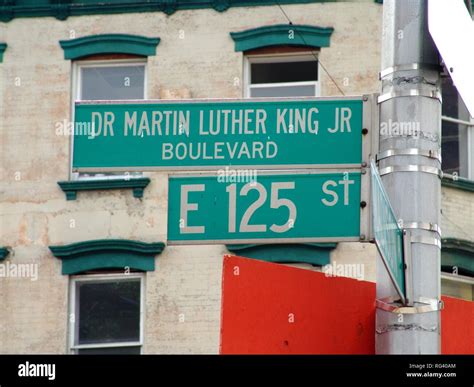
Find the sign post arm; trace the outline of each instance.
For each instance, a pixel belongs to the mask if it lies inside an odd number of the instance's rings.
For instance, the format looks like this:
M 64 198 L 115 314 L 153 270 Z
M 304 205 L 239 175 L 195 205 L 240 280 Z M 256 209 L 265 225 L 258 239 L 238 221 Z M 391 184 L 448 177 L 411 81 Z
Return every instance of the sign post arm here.
M 408 306 L 413 306 L 414 304 L 413 284 L 412 267 L 411 244 L 411 233 L 409 230 L 403 229 L 403 249 L 404 261 L 405 283 L 405 304 Z

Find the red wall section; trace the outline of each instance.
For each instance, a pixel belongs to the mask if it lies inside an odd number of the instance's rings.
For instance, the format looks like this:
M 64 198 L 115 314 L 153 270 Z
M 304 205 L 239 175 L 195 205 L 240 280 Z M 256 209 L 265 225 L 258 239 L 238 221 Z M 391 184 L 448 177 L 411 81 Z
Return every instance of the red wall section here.
M 375 298 L 375 287 L 373 283 L 345 278 L 327 277 L 322 273 L 233 256 L 224 257 L 221 334 L 221 353 L 226 354 L 247 353 L 262 354 L 374 354 Z
M 327 277 L 321 273 L 234 256 L 226 256 L 224 260 L 223 275 L 221 337 L 221 353 L 226 354 L 246 353 L 257 354 L 373 354 L 375 346 L 374 332 L 375 322 L 375 283 L 337 277 Z M 442 312 L 442 354 L 474 354 L 474 302 L 444 296 L 445 308 Z
M 474 354 L 474 302 L 443 296 L 442 298 L 445 304 L 444 309 L 441 314 L 441 322 L 442 336 L 441 345 L 443 354 Z

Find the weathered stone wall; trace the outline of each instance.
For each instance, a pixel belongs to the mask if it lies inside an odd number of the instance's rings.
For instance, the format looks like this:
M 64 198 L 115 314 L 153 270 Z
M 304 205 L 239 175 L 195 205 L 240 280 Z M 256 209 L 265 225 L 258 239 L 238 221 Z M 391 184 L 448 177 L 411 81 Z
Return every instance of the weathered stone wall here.
M 447 187 L 442 187 L 442 198 L 441 205 L 442 209 L 441 222 L 443 237 L 448 237 L 474 241 L 474 193 L 468 191 Z

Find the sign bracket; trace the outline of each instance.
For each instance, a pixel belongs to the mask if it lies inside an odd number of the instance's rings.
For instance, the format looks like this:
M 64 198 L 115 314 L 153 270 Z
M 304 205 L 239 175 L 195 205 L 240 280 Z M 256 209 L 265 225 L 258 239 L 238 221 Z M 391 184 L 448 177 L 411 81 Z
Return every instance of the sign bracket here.
M 376 302 L 376 308 L 389 312 L 397 314 L 417 314 L 440 311 L 444 308 L 444 302 L 441 300 L 423 297 L 421 297 L 413 303 L 413 306 L 397 305 L 401 301 L 396 297 L 385 297 L 387 298 L 377 299 Z

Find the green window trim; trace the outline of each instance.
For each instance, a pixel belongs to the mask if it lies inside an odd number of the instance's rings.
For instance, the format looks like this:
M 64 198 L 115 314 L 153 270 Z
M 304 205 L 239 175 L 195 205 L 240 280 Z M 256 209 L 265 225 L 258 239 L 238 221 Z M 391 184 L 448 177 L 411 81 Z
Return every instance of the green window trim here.
M 337 247 L 337 243 L 301 243 L 299 244 L 236 244 L 226 245 L 227 249 L 234 254 L 245 257 L 252 258 L 275 263 L 307 263 L 316 266 L 323 266 L 330 263 L 330 252 Z
M 328 47 L 330 44 L 330 37 L 334 30 L 331 26 L 326 28 L 308 25 L 281 24 L 261 27 L 238 32 L 231 32 L 230 34 L 235 43 L 235 51 L 245 51 L 264 47 L 285 45 L 286 46 L 303 46 L 316 48 L 323 47 Z
M 466 240 L 453 238 L 442 238 L 442 250 L 441 261 L 442 271 L 448 272 L 452 273 L 455 266 L 458 274 L 474 277 L 474 242 Z
M 119 239 L 105 239 L 101 240 L 93 240 L 80 242 L 62 246 L 48 246 L 55 257 L 62 260 L 62 275 L 76 274 L 92 270 L 103 269 L 122 269 L 127 268 L 144 271 L 154 271 L 155 267 L 155 261 L 154 257 L 162 252 L 165 247 L 164 242 L 148 243 L 138 241 Z
M 151 38 L 137 35 L 117 34 L 103 34 L 101 35 L 92 35 L 74 39 L 66 40 L 62 40 L 59 42 L 64 51 L 64 58 L 74 60 L 83 57 L 96 54 L 131 54 L 143 56 L 152 56 L 156 54 L 156 48 L 160 42 L 160 38 Z
M 451 187 L 449 188 L 454 188 L 471 192 L 474 192 L 474 181 L 461 177 L 456 177 L 456 179 L 454 179 L 452 175 L 444 175 L 442 179 L 442 186 Z
M 150 182 L 150 178 L 144 177 L 142 178 L 127 178 L 100 180 L 84 180 L 62 181 L 57 182 L 60 188 L 65 192 L 67 200 L 76 200 L 78 191 L 92 191 L 101 190 L 124 189 L 132 189 L 134 198 L 142 198 L 143 196 L 144 190 Z
M 97 0 L 97 2 L 80 0 L 36 0 L 34 4 L 15 4 L 15 1 L 9 0 L 2 6 L 0 0 L 0 21 L 7 22 L 19 17 L 39 17 L 52 16 L 59 20 L 65 20 L 70 16 L 76 16 L 102 14 L 113 14 L 147 12 L 163 12 L 170 15 L 179 10 L 202 9 L 213 9 L 219 12 L 223 12 L 232 7 L 271 6 L 277 6 L 277 2 L 266 0 L 156 0 L 130 0 L 122 2 L 115 0 Z M 333 2 L 337 0 L 279 0 L 278 4 L 301 4 Z
M 4 62 L 3 61 L 3 55 L 5 51 L 6 50 L 8 45 L 5 43 L 0 43 L 0 63 Z
M 0 247 L 0 261 L 4 260 L 8 255 L 9 255 L 10 251 L 7 247 Z

